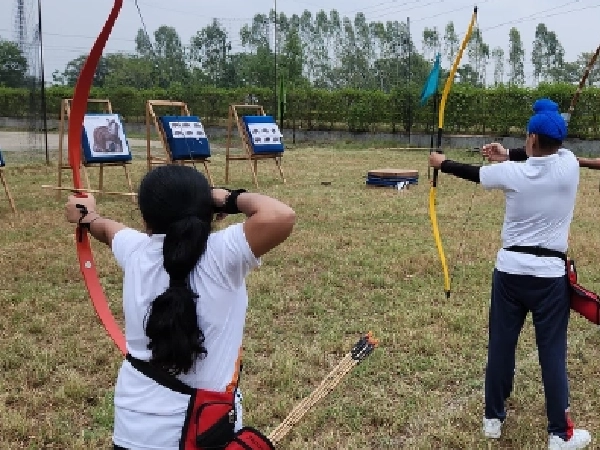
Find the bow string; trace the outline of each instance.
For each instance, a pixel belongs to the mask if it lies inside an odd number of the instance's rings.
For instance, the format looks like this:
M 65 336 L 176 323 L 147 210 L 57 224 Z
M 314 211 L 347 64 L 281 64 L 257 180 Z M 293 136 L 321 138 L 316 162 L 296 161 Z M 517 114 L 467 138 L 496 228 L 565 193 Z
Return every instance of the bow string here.
M 104 49 L 123 4 L 123 0 L 115 0 L 111 11 L 87 58 L 79 75 L 74 90 L 71 109 L 68 124 L 68 153 L 69 161 L 73 174 L 74 189 L 82 190 L 80 170 L 81 162 L 81 140 L 84 118 L 87 111 L 88 100 L 96 69 L 101 58 Z M 86 228 L 78 225 L 76 236 L 76 247 L 81 271 L 93 305 L 102 324 L 111 338 L 122 353 L 126 355 L 126 341 L 122 330 L 113 316 L 99 279 L 91 248 L 90 241 Z M 81 192 L 75 195 L 84 199 L 87 195 Z
M 600 53 L 600 44 L 590 59 L 580 81 L 577 89 L 572 99 L 567 113 L 562 115 L 568 125 L 577 103 L 581 93 L 584 87 L 591 70 L 595 64 L 598 57 Z
M 164 75 L 164 62 L 161 63 L 159 68 L 158 54 L 155 50 L 153 42 L 151 37 L 147 29 L 138 0 L 134 0 L 135 5 L 142 25 L 142 29 L 148 41 L 149 48 L 153 58 L 156 65 L 155 67 L 159 70 L 161 75 Z M 187 151 L 191 162 L 193 167 L 197 170 L 195 159 L 189 144 L 187 136 L 182 140 L 185 142 Z M 172 93 L 169 87 L 168 98 L 169 102 L 173 102 Z M 180 121 L 179 130 L 177 130 L 185 134 L 183 125 Z
M 470 39 L 477 16 L 477 7 L 475 6 L 467 31 L 459 48 L 458 52 L 446 81 L 440 102 L 438 113 L 437 153 L 444 153 L 441 149 L 443 132 L 444 116 L 446 103 L 453 81 L 458 66 L 466 46 Z M 451 288 L 450 277 L 446 258 L 440 235 L 436 211 L 436 198 L 438 175 L 439 170 L 434 168 L 429 197 L 429 212 L 434 236 L 442 267 L 444 279 L 444 289 L 446 298 L 450 298 Z
M 599 45 L 589 61 L 580 80 L 578 87 L 574 95 L 571 100 L 569 108 L 567 113 L 562 114 L 568 128 L 568 126 L 576 105 L 582 92 L 588 77 L 600 53 L 600 45 Z M 600 191 L 600 183 L 599 185 L 599 193 Z

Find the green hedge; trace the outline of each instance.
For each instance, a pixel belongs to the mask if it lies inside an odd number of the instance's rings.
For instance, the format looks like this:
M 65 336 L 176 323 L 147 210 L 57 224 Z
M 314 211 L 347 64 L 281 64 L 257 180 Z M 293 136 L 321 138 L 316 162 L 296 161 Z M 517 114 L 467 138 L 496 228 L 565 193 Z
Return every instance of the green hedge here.
M 317 89 L 288 91 L 285 127 L 307 130 L 347 130 L 355 132 L 398 132 L 407 131 L 410 118 L 412 132 L 431 130 L 433 119 L 437 129 L 437 117 L 433 117 L 433 98 L 423 107 L 419 105 L 420 88 L 409 90 L 398 90 L 388 93 L 348 89 L 333 91 Z M 567 110 L 575 90 L 575 85 L 539 85 L 535 88 L 501 87 L 482 89 L 457 84 L 452 88 L 445 110 L 444 130 L 449 133 L 509 135 L 521 134 L 531 113 L 531 105 L 539 97 L 549 97 L 559 103 L 562 112 Z M 125 122 L 144 122 L 146 99 L 168 99 L 185 101 L 193 114 L 201 116 L 206 125 L 226 124 L 229 104 L 243 104 L 250 94 L 256 97 L 268 114 L 273 114 L 275 103 L 272 90 L 248 88 L 231 90 L 208 88 L 185 88 L 178 86 L 171 89 L 138 90 L 133 88 L 123 88 L 110 90 L 92 89 L 90 98 L 110 98 L 114 111 L 122 115 Z M 584 90 L 576 107 L 569 131 L 570 136 L 585 139 L 600 139 L 600 88 L 591 87 Z M 0 117 L 28 117 L 31 92 L 25 89 L 0 88 Z M 51 87 L 46 90 L 47 98 L 48 118 L 58 119 L 61 99 L 72 97 L 72 87 Z M 164 108 L 157 110 L 158 114 L 173 114 L 177 111 Z

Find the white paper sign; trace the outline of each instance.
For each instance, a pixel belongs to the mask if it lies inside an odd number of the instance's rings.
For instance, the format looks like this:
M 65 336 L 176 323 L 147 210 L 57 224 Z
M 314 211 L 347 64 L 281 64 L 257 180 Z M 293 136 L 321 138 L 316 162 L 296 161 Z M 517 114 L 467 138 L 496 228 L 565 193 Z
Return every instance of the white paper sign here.
M 185 122 L 169 122 L 169 126 L 172 132 L 173 138 L 190 138 L 201 139 L 207 137 L 203 126 L 199 121 L 195 122 L 183 121 Z
M 279 145 L 283 136 L 280 131 L 276 123 L 252 123 L 247 125 L 250 131 L 250 136 L 252 140 L 255 145 Z

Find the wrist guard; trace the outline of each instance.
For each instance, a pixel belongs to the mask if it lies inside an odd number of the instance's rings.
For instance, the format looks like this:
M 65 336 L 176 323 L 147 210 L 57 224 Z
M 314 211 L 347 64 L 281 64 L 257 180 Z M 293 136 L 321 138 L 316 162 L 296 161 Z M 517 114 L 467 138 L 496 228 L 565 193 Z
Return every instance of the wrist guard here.
M 226 188 L 220 188 L 229 191 L 229 193 L 226 198 L 224 205 L 220 207 L 215 205 L 215 213 L 237 214 L 241 212 L 237 206 L 237 198 L 241 193 L 248 192 L 244 189 L 231 190 Z

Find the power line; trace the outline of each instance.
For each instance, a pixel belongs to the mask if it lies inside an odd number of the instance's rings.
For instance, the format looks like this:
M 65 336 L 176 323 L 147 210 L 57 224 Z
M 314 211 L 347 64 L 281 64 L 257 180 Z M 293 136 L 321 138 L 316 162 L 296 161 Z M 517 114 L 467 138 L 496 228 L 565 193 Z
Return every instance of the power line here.
M 530 20 L 534 20 L 538 19 L 551 17 L 560 14 L 565 14 L 571 12 L 576 12 L 582 9 L 587 9 L 590 7 L 585 7 L 580 9 L 576 9 L 567 11 L 563 11 L 558 13 L 550 14 L 544 16 L 540 16 L 540 14 L 550 11 L 556 11 L 564 7 L 575 3 L 579 3 L 580 0 L 573 0 L 558 6 L 535 12 L 535 13 L 524 16 L 520 18 L 509 21 L 485 28 L 481 31 L 488 31 L 494 29 L 503 27 L 509 25 L 526 22 Z M 599 5 L 597 5 L 592 7 L 598 7 Z
M 390 14 L 403 12 L 406 11 L 410 11 L 427 7 L 441 3 L 447 3 L 443 0 L 437 0 L 424 3 L 419 6 L 398 10 L 393 9 L 389 10 L 382 14 L 374 16 L 369 16 L 373 19 L 377 19 L 389 16 Z M 415 21 L 421 21 L 440 16 L 456 12 L 467 9 L 473 9 L 473 4 L 469 3 L 468 5 L 464 5 L 442 13 L 438 13 L 424 16 Z M 486 3 L 491 0 L 480 0 L 478 4 Z
M 234 18 L 230 17 L 222 18 L 200 15 L 194 13 L 193 10 L 189 10 L 183 11 L 170 8 L 166 8 L 161 6 L 157 6 L 152 3 L 140 1 L 137 1 L 142 4 L 147 8 L 155 9 L 160 10 L 167 11 L 173 13 L 178 13 L 183 14 L 189 17 L 190 16 L 201 18 L 215 19 L 220 20 L 239 21 L 243 21 L 252 20 L 252 18 Z

